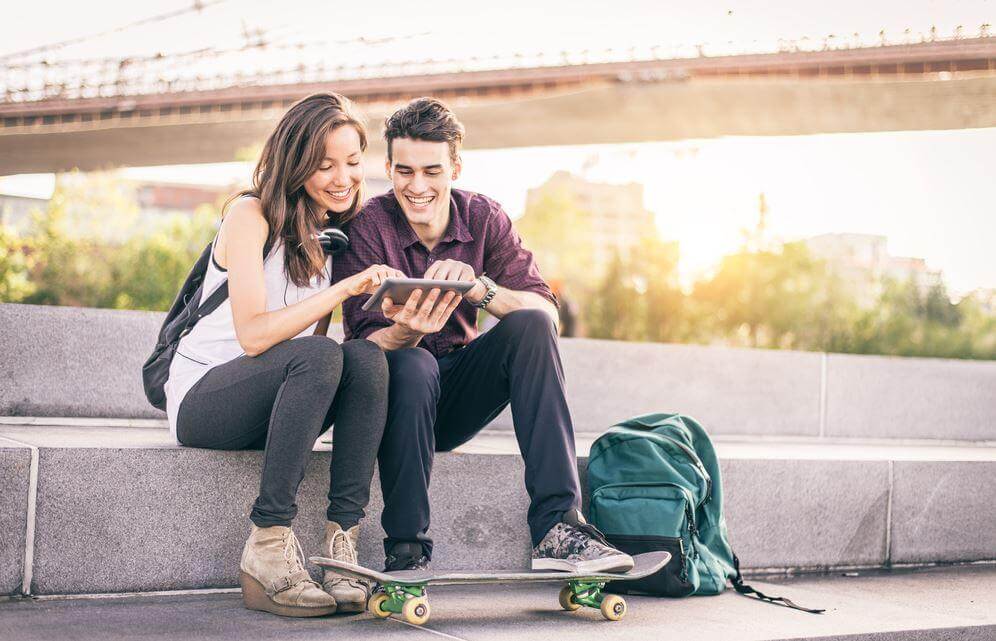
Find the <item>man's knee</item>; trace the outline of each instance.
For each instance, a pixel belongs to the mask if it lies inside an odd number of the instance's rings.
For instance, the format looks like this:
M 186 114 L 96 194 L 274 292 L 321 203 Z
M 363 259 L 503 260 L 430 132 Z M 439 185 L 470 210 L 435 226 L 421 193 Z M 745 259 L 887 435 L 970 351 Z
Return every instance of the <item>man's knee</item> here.
M 419 348 L 407 348 L 387 352 L 387 358 L 390 380 L 391 396 L 395 397 L 400 395 L 410 399 L 422 397 L 436 399 L 439 394 L 439 368 L 435 357 L 426 350 Z
M 553 319 L 550 314 L 543 310 L 530 308 L 517 310 L 506 314 L 492 331 L 501 329 L 513 336 L 525 338 L 548 338 L 557 339 L 557 329 Z

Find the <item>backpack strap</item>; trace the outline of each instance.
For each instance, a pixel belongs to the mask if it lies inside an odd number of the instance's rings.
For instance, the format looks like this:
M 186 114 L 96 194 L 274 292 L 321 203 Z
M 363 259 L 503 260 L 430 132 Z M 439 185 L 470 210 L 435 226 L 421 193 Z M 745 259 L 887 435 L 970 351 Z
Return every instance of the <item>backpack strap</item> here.
M 181 337 L 187 334 L 192 330 L 199 320 L 213 312 L 228 298 L 229 292 L 229 283 L 227 277 L 224 282 L 205 300 L 200 304 L 196 310 L 190 317 L 184 329 L 180 335 Z M 268 257 L 269 252 L 272 247 L 269 238 L 264 245 L 263 254 L 264 260 Z M 213 242 L 208 247 L 207 251 L 213 254 Z
M 825 612 L 825 609 L 810 609 L 797 605 L 788 598 L 768 596 L 743 583 L 743 579 L 740 570 L 738 557 L 734 553 L 733 558 L 736 576 L 731 579 L 733 586 L 737 593 L 746 596 L 753 596 L 762 601 L 814 614 L 821 614 Z
M 202 282 L 213 248 L 213 242 L 210 242 L 205 248 L 195 263 L 192 267 L 167 313 L 166 318 L 170 319 L 174 318 L 187 306 L 192 292 L 196 292 Z

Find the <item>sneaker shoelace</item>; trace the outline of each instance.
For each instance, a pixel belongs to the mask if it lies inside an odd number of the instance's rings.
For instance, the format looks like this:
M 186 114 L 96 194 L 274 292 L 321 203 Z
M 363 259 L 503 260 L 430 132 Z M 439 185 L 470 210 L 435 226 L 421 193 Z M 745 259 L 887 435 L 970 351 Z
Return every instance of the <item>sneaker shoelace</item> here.
M 344 561 L 356 565 L 358 561 L 357 553 L 346 531 L 340 529 L 334 532 L 332 537 L 331 544 L 333 558 L 340 561 Z
M 355 547 L 354 547 L 345 530 L 340 529 L 333 533 L 331 543 L 333 559 L 358 565 L 358 555 Z M 363 581 L 339 575 L 331 576 L 327 574 L 326 585 L 330 584 L 335 585 L 345 583 L 353 587 L 366 590 L 366 585 Z
M 603 534 L 596 528 L 592 525 L 585 523 L 574 525 L 575 524 L 564 523 L 566 528 L 569 541 L 577 545 L 579 550 L 586 547 L 589 541 L 593 540 L 605 546 L 610 547 Z
M 290 568 L 291 573 L 302 571 L 306 571 L 305 566 L 306 561 L 303 549 L 294 532 L 288 528 L 284 543 L 284 558 Z M 314 583 L 312 580 L 308 582 Z

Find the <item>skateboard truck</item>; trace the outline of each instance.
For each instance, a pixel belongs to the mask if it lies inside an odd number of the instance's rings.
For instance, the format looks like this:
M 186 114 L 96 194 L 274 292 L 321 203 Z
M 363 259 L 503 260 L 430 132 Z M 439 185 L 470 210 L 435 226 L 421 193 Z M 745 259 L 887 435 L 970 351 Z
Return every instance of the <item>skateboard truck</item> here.
M 578 580 L 580 581 L 569 581 L 561 590 L 559 594 L 559 601 L 562 608 L 568 611 L 575 611 L 584 606 L 599 609 L 601 613 L 606 619 L 614 621 L 620 620 L 626 613 L 626 605 L 625 600 L 617 595 L 607 595 L 603 593 L 606 582 Z
M 386 618 L 394 614 L 401 614 L 407 622 L 416 625 L 422 625 L 428 621 L 431 611 L 425 592 L 425 586 L 417 585 L 407 585 L 391 583 L 387 583 L 382 586 L 384 591 L 374 593 L 368 601 L 368 609 L 371 613 L 380 618 Z

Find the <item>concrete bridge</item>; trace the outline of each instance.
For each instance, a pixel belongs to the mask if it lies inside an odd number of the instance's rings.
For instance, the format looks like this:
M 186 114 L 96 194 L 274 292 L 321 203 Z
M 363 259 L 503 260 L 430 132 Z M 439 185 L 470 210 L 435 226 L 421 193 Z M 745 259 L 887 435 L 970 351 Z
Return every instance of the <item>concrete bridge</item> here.
M 775 135 L 892 130 L 947 129 L 996 126 L 996 37 L 978 37 L 899 45 L 737 55 L 595 61 L 581 59 L 533 60 L 498 68 L 469 67 L 459 61 L 326 70 L 306 68 L 252 77 L 234 76 L 165 81 L 136 70 L 110 78 L 19 89 L 7 81 L 0 107 L 0 174 L 143 165 L 229 161 L 241 150 L 262 140 L 289 104 L 312 91 L 335 90 L 354 98 L 366 111 L 376 132 L 385 114 L 409 97 L 431 94 L 451 101 L 469 128 L 468 148 L 650 141 L 729 135 Z

